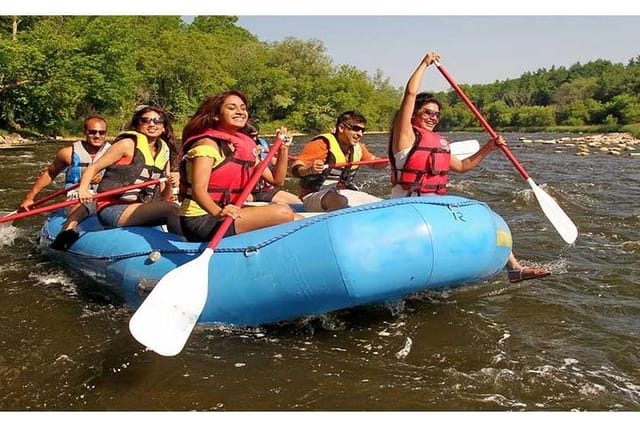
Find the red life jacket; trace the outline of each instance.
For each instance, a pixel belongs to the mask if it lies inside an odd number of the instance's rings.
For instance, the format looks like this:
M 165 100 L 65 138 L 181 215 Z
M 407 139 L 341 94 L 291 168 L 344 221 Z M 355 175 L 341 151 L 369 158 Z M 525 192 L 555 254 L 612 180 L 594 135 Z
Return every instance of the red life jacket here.
M 450 150 L 448 140 L 437 133 L 413 126 L 416 140 L 409 152 L 403 168 L 398 169 L 395 164 L 394 156 L 390 155 L 391 167 L 391 180 L 393 185 L 400 185 L 410 195 L 414 193 L 418 195 L 428 193 L 445 194 L 450 166 Z
M 222 207 L 235 202 L 250 179 L 256 162 L 256 144 L 249 136 L 239 133 L 233 135 L 214 129 L 209 129 L 205 132 L 189 138 L 182 146 L 181 152 L 180 175 L 180 200 L 187 198 L 192 199 L 191 178 L 187 176 L 185 154 L 197 140 L 207 137 L 220 141 L 231 143 L 235 151 L 218 164 L 213 166 L 209 179 L 208 192 L 212 200 Z

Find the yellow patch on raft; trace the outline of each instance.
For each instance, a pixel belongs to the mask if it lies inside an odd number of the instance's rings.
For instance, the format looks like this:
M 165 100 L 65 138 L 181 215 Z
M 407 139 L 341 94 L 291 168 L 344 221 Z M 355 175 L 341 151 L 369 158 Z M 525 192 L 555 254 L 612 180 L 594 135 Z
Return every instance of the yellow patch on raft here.
M 512 240 L 511 235 L 509 232 L 502 230 L 498 229 L 496 239 L 497 237 L 497 245 L 507 247 L 511 249 L 512 247 Z

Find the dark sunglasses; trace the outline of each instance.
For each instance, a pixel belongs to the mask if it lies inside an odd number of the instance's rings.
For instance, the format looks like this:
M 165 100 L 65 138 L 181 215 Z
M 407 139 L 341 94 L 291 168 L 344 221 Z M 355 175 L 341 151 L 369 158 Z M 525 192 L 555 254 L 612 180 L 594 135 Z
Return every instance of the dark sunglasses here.
M 364 133 L 366 128 L 361 126 L 355 125 L 345 122 L 342 123 L 342 124 L 349 129 L 355 132 L 360 132 Z
M 433 118 L 438 118 L 440 117 L 440 113 L 441 112 L 430 109 L 428 109 L 428 108 L 421 111 L 421 114 L 426 115 Z
M 99 135 L 103 136 L 106 135 L 107 131 L 105 130 L 100 130 L 90 129 L 92 130 L 87 130 L 87 133 L 90 135 Z
M 141 123 L 146 124 L 154 123 L 155 124 L 162 124 L 166 121 L 163 118 L 159 117 L 160 118 L 150 117 L 141 117 L 140 120 Z

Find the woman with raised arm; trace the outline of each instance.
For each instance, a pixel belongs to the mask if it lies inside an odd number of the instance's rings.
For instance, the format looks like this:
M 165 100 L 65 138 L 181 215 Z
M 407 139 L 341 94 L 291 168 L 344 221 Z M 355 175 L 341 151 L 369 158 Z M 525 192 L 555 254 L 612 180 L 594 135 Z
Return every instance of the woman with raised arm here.
M 449 171 L 464 173 L 474 168 L 491 152 L 506 143 L 502 135 L 490 140 L 477 152 L 463 161 L 451 155 L 448 140 L 434 131 L 440 120 L 441 104 L 433 95 L 425 92 L 418 93 L 424 73 L 428 66 L 441 58 L 435 51 L 426 54 L 408 81 L 400 108 L 394 118 L 389 138 L 388 151 L 391 167 L 392 197 L 403 197 L 441 195 L 445 194 Z M 551 271 L 541 268 L 523 267 L 512 253 L 507 262 L 509 279 L 512 283 L 550 275 Z

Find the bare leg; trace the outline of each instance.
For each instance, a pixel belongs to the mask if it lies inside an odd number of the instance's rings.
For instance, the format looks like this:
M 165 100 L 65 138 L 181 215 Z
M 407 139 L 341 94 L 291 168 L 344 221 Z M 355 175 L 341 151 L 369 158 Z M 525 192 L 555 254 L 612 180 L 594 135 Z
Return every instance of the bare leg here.
M 79 204 L 69 211 L 67 215 L 67 219 L 63 225 L 61 231 L 65 231 L 71 229 L 75 230 L 77 226 L 81 221 L 89 216 L 89 212 L 87 208 L 83 204 Z
M 162 201 L 155 201 L 143 204 L 139 203 L 131 204 L 122 214 L 118 222 L 118 226 L 152 225 L 167 224 L 168 231 L 175 234 L 182 235 L 179 218 L 179 207 L 175 203 Z
M 543 268 L 525 267 L 520 264 L 512 253 L 511 253 L 507 262 L 508 270 L 508 277 L 510 282 L 514 283 L 526 280 L 545 277 L 550 275 L 551 271 L 547 269 Z
M 76 229 L 77 225 L 84 219 L 89 216 L 89 210 L 84 205 L 81 204 L 73 207 L 67 212 L 67 219 L 63 225 L 60 232 L 56 237 L 51 244 L 52 249 L 65 251 L 78 240 L 79 234 Z
M 509 258 L 507 262 L 508 269 L 511 270 L 520 270 L 523 268 L 512 253 L 510 253 Z
M 293 211 L 288 205 L 276 203 L 264 206 L 249 207 L 240 209 L 240 213 L 234 222 L 236 233 L 242 233 L 258 229 L 293 221 L 295 219 L 302 219 L 299 215 L 295 215 Z M 300 218 L 294 218 L 297 216 Z

